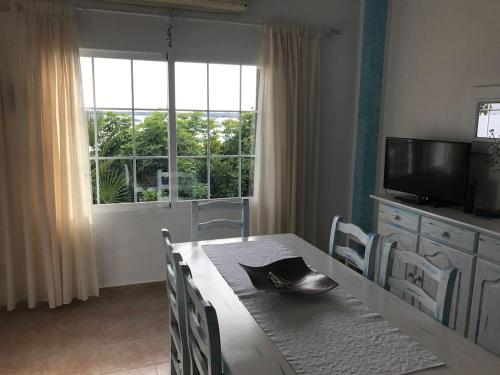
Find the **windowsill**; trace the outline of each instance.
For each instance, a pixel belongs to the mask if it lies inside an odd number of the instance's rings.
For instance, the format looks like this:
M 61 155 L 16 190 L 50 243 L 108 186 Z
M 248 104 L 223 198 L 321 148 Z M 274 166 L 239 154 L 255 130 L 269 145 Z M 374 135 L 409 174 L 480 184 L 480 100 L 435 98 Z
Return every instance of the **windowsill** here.
M 186 209 L 190 208 L 192 200 L 184 200 L 186 201 L 168 202 L 149 202 L 131 203 L 97 204 L 93 205 L 93 213 L 98 214 L 104 213 L 127 212 L 146 212 L 155 210 Z M 253 197 L 245 197 L 239 198 L 227 198 L 205 199 L 198 199 L 199 202 L 207 202 L 217 200 L 221 200 L 237 202 L 243 198 L 247 198 L 251 199 Z
M 93 205 L 93 212 L 98 214 L 103 213 L 126 212 L 140 212 L 156 210 L 163 210 L 172 208 L 171 202 L 142 202 L 140 203 L 121 203 L 107 204 Z
M 491 143 L 496 142 L 494 141 L 500 142 L 500 138 L 491 138 L 479 137 L 475 137 L 473 140 L 473 142 L 482 143 Z

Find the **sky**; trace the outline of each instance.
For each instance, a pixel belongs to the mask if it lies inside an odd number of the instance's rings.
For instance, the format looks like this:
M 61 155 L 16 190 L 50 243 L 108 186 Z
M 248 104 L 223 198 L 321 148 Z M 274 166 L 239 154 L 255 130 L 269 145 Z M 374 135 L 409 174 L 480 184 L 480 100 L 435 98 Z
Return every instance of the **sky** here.
M 253 66 L 242 66 L 240 79 L 240 65 L 235 65 L 197 63 L 175 62 L 175 80 L 176 110 L 185 110 L 240 111 L 240 81 L 241 83 L 241 111 L 255 110 L 256 102 L 257 67 Z M 114 109 L 123 109 L 132 108 L 132 103 L 135 109 L 168 109 L 168 70 L 167 63 L 163 61 L 152 61 L 100 58 L 94 58 L 95 93 L 96 108 Z M 81 64 L 85 107 L 92 108 L 94 98 L 92 84 L 92 59 L 88 57 L 81 57 Z M 132 83 L 132 69 L 134 78 Z

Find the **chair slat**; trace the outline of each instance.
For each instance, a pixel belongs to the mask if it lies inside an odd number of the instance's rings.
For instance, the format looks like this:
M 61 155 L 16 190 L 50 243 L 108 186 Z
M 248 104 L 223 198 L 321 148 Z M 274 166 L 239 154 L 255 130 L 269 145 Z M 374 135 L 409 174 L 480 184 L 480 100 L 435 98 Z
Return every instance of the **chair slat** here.
M 200 212 L 205 211 L 209 209 L 228 209 L 241 210 L 242 208 L 242 202 L 235 202 L 223 200 L 214 200 L 209 202 L 199 203 L 199 207 L 198 208 Z
M 455 283 L 458 271 L 456 268 L 447 267 L 441 270 L 428 260 L 419 254 L 408 251 L 397 250 L 397 242 L 386 240 L 382 247 L 380 275 L 379 282 L 382 287 L 389 290 L 395 288 L 413 297 L 437 320 L 445 325 L 449 325 L 449 320 Z M 391 275 L 395 259 L 402 263 L 417 267 L 423 271 L 425 276 L 433 279 L 438 282 L 438 286 L 436 300 L 427 294 L 424 289 L 416 285 L 405 279 L 396 279 Z
M 208 353 L 208 347 L 206 342 L 204 341 L 207 339 L 202 337 L 202 334 L 205 335 L 203 328 L 200 325 L 197 318 L 192 311 L 189 314 L 189 319 L 190 329 L 192 334 L 196 340 L 197 343 L 201 352 L 203 352 L 206 356 Z M 204 333 L 200 333 L 200 331 L 202 332 Z
M 343 218 L 340 216 L 335 216 L 332 222 L 329 245 L 329 254 L 332 256 L 339 256 L 350 261 L 360 270 L 361 270 L 364 276 L 371 280 L 374 278 L 376 253 L 378 245 L 379 235 L 375 233 L 367 234 L 354 224 L 348 223 L 343 223 Z M 358 251 L 347 246 L 338 244 L 342 233 L 345 237 L 349 236 L 352 238 L 345 238 L 347 244 L 348 240 L 353 240 L 363 247 L 364 247 L 364 253 L 362 257 Z
M 353 236 L 358 239 L 360 243 L 366 244 L 368 241 L 368 235 L 357 226 L 353 224 L 349 223 L 338 222 L 338 230 L 339 230 L 344 233 L 349 234 Z
M 172 343 L 175 347 L 178 353 L 181 353 L 182 348 L 181 343 L 181 339 L 178 332 L 176 328 L 171 326 L 171 335 Z
M 395 288 L 399 290 L 408 294 L 413 297 L 427 309 L 437 315 L 437 305 L 435 300 L 430 296 L 421 288 L 410 282 L 408 280 L 398 279 L 391 277 L 390 276 L 388 284 L 390 288 Z
M 217 227 L 226 226 L 235 228 L 240 229 L 243 227 L 244 223 L 241 221 L 226 219 L 216 219 L 205 222 L 199 223 L 198 228 L 200 230 L 206 230 L 211 229 Z
M 207 230 L 224 226 L 241 230 L 241 237 L 249 237 L 249 200 L 244 198 L 238 202 L 223 200 L 217 200 L 205 202 L 192 201 L 191 216 L 191 231 L 192 241 L 199 241 L 199 232 L 202 230 Z M 200 212 L 209 210 L 210 209 L 220 209 L 241 210 L 241 220 L 226 219 L 220 218 L 202 222 L 200 222 Z
M 347 259 L 351 262 L 358 268 L 362 270 L 364 269 L 364 259 L 360 257 L 358 253 L 354 250 L 348 247 L 341 246 L 336 244 L 335 249 L 335 254 L 336 254 L 343 257 Z
M 441 277 L 442 270 L 437 267 L 429 261 L 416 253 L 407 251 L 403 251 L 394 249 L 393 252 L 394 259 L 407 264 L 411 264 L 420 268 L 425 272 L 427 276 L 435 280 L 435 281 L 439 281 Z
M 193 367 L 196 366 L 200 374 L 204 375 L 209 373 L 207 366 L 200 351 L 197 346 L 192 346 L 192 355 L 194 363 Z

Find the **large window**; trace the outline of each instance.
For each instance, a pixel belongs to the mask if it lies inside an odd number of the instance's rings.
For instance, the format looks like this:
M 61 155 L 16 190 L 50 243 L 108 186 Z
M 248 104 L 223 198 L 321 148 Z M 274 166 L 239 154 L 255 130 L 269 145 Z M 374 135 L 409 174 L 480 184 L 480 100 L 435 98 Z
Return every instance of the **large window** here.
M 83 86 L 89 136 L 93 198 L 94 204 L 105 204 L 112 203 L 227 198 L 247 196 L 252 195 L 256 115 L 256 93 L 257 69 L 253 66 L 176 62 L 169 75 L 168 63 L 164 61 L 89 57 L 81 57 Z M 175 80 L 174 100 L 168 97 L 169 78 Z M 169 132 L 172 139 L 169 148 Z

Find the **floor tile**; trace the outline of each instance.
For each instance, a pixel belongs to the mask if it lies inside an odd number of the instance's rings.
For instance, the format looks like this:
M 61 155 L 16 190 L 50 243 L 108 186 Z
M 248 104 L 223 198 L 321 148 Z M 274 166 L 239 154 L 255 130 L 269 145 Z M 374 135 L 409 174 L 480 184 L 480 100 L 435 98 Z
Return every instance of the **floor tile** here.
M 112 375 L 157 375 L 157 373 L 156 366 L 150 366 L 146 367 L 135 369 L 128 370 L 117 372 L 112 373 Z
M 96 374 L 116 372 L 120 371 L 125 374 L 156 374 L 158 365 L 163 374 L 167 368 L 169 372 L 170 351 L 168 333 L 168 301 L 166 295 L 164 282 L 101 289 L 101 298 L 91 298 L 85 302 L 75 300 L 70 304 L 49 310 L 47 304 L 41 303 L 34 309 L 29 309 L 22 302 L 14 312 L 0 311 L 0 374 L 46 374 L 50 375 L 69 374 Z
M 157 375 L 170 375 L 171 373 L 170 362 L 166 363 L 164 363 L 156 366 Z
M 100 348 L 100 358 L 99 360 L 101 372 L 106 373 L 116 372 L 125 370 L 150 366 L 163 363 L 169 360 L 169 339 L 167 335 L 161 337 L 144 339 L 140 340 L 121 343 L 103 347 Z

